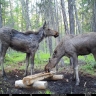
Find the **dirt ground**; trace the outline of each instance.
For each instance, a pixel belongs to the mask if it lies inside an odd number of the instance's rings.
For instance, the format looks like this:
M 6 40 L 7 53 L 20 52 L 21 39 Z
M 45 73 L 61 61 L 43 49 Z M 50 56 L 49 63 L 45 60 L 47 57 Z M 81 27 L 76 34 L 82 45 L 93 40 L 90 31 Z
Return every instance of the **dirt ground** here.
M 8 80 L 4 80 L 1 76 L 1 73 L 0 76 L 0 94 L 43 94 L 47 93 L 47 89 L 48 90 L 52 93 L 50 94 L 82 94 L 80 93 L 87 94 L 85 93 L 89 94 L 93 94 L 96 93 L 96 77 L 94 76 L 92 76 L 88 74 L 83 74 L 83 73 L 79 71 L 80 79 L 81 81 L 79 86 L 75 86 L 75 81 L 72 80 L 72 70 L 69 71 L 70 68 L 66 67 L 68 68 L 64 68 L 64 70 L 58 72 L 58 74 L 63 74 L 65 78 L 66 78 L 70 81 L 68 82 L 64 81 L 66 80 L 56 81 L 48 81 L 48 88 L 45 90 L 41 90 L 31 89 L 33 88 L 29 89 L 25 89 L 23 88 L 19 89 L 15 88 L 15 86 L 14 85 L 16 80 L 19 80 L 23 78 L 24 69 L 23 71 L 19 70 L 16 69 L 9 72 L 7 72 Z M 38 73 L 42 71 L 35 70 L 35 73 Z

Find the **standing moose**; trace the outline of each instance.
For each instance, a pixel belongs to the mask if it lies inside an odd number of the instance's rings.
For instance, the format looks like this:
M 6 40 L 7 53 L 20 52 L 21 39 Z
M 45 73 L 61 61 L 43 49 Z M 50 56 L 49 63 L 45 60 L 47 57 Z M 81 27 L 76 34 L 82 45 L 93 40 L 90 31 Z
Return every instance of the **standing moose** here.
M 48 28 L 47 27 L 46 21 L 43 26 L 43 27 L 40 28 L 39 31 L 35 32 L 31 31 L 29 31 L 25 33 L 19 32 L 16 30 L 12 29 L 8 27 L 6 27 L 0 28 L 0 63 L 2 67 L 2 73 L 3 77 L 6 77 L 6 74 L 5 73 L 3 64 L 5 55 L 8 48 L 9 47 L 13 48 L 12 49 L 26 53 L 26 67 L 24 75 L 27 75 L 27 72 L 29 64 L 29 57 L 31 60 L 31 74 L 33 73 L 34 65 L 34 61 L 35 53 L 37 50 L 39 46 L 39 44 L 44 38 L 45 37 L 52 36 L 56 37 L 60 34 L 59 33 L 55 31 Z
M 92 53 L 96 61 L 96 33 L 94 32 L 89 32 L 89 33 L 77 35 L 77 36 L 68 35 L 64 36 L 64 37 L 60 43 L 58 45 L 54 51 L 54 52 L 51 59 L 49 59 L 49 61 L 47 65 L 45 66 L 45 70 L 46 72 L 50 71 L 53 67 L 55 67 L 63 56 L 67 56 L 68 57 L 72 59 L 70 59 L 72 64 L 73 64 L 74 74 L 74 79 L 76 76 L 76 85 L 79 85 L 80 79 L 79 81 L 78 66 L 78 56 L 81 55 L 87 55 L 91 53 Z

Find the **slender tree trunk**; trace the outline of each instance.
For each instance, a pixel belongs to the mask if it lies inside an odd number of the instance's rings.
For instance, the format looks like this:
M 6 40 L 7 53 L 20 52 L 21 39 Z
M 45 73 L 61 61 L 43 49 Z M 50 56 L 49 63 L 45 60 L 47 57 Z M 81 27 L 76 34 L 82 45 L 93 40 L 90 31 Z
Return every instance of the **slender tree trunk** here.
M 92 31 L 95 32 L 96 32 L 96 0 L 94 0 L 93 11 L 93 23 L 92 28 L 93 26 Z
M 20 0 L 22 5 L 22 11 L 23 17 L 26 23 L 26 30 L 31 29 L 31 24 L 29 16 L 29 7 L 28 9 L 29 0 L 26 0 L 26 3 L 25 0 Z
M 2 11 L 1 4 L 1 0 L 0 2 L 0 29 L 2 26 Z
M 54 0 L 55 5 L 54 3 L 55 7 L 54 5 L 55 13 L 55 20 L 57 20 L 53 23 L 55 24 L 55 31 L 56 29 L 59 33 L 59 26 L 58 13 L 58 4 L 57 0 Z M 56 42 L 56 44 L 57 42 L 56 47 L 60 41 L 60 37 L 61 36 L 57 37 Z M 63 67 L 64 66 L 64 62 L 62 58 L 60 61 L 60 63 Z M 58 70 L 58 64 L 56 67 L 56 70 Z M 56 25 L 55 23 L 56 22 Z
M 11 0 L 9 0 L 10 5 L 10 9 L 11 21 L 11 27 L 14 28 L 14 21 L 12 9 Z
M 73 3 L 75 12 L 76 20 L 76 24 L 78 28 L 77 32 L 78 30 L 80 34 L 81 33 L 82 33 L 81 25 L 80 24 L 77 12 L 76 4 L 75 1 L 77 0 L 73 0 Z
M 65 33 L 68 34 L 70 33 L 68 27 L 68 23 L 66 15 L 65 7 L 65 3 L 64 0 L 61 0 L 61 4 L 63 17 L 64 27 L 65 25 Z
M 51 19 L 53 18 L 51 18 L 52 16 L 52 9 L 53 11 L 51 4 L 52 1 L 50 0 L 48 0 L 48 10 L 47 8 L 48 12 L 48 23 L 50 24 L 48 24 L 51 29 L 52 27 L 52 23 L 53 23 Z M 48 37 L 49 45 L 50 56 L 51 56 L 53 51 L 52 44 L 52 37 Z M 49 22 L 49 20 L 50 20 L 50 21 Z
M 68 0 L 68 5 L 69 17 L 70 30 L 70 34 L 74 34 L 75 32 L 75 24 L 74 15 L 73 2 L 75 0 Z
M 1 0 L 0 2 L 0 29 L 2 26 L 2 11 L 1 4 Z M 1 51 L 1 39 L 0 41 L 0 53 Z

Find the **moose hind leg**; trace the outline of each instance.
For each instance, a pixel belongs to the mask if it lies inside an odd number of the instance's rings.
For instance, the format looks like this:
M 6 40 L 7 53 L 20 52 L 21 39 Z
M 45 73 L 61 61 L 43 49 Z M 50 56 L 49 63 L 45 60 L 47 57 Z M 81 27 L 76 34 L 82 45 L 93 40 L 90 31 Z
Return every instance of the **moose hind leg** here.
M 78 68 L 78 58 L 76 54 L 74 54 L 73 59 L 73 65 L 74 75 L 76 79 L 76 85 L 79 85 L 80 79 L 79 80 Z

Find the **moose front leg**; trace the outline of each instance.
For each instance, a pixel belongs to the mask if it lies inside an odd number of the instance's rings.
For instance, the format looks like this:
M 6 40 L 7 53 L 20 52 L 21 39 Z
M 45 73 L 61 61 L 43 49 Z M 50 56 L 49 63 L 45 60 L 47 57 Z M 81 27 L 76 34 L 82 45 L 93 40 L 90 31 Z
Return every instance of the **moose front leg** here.
M 33 74 L 34 70 L 34 62 L 35 52 L 32 52 L 30 56 L 31 62 L 31 76 Z
M 6 75 L 3 64 L 4 60 L 4 57 L 2 56 L 0 56 L 0 62 L 2 70 L 2 77 L 6 77 Z
M 27 76 L 27 73 L 29 64 L 29 60 L 30 54 L 28 52 L 26 55 L 26 67 L 25 72 L 23 76 Z
M 76 85 L 79 85 L 80 79 L 79 80 L 78 68 L 78 58 L 76 54 L 74 54 L 73 57 L 73 64 L 74 76 L 76 79 Z
M 5 80 L 7 78 L 4 68 L 4 64 L 3 66 L 4 62 L 4 59 L 6 52 L 8 48 L 8 46 L 6 45 L 1 44 L 1 46 L 0 50 L 1 48 L 0 53 L 0 62 L 2 70 L 2 78 L 3 76 Z
M 74 58 L 70 57 L 70 66 L 74 67 L 73 66 L 73 59 Z

